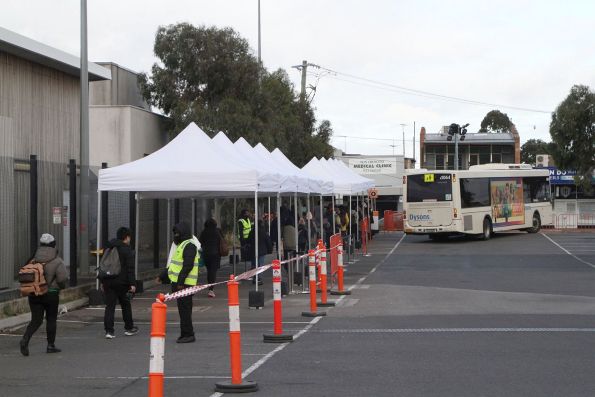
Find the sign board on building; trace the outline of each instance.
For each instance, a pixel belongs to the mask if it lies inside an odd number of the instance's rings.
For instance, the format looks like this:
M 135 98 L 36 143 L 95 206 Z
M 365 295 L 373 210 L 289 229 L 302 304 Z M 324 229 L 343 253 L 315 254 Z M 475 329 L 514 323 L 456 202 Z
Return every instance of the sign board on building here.
M 53 224 L 61 224 L 62 222 L 62 207 L 53 207 L 52 211 L 53 217 Z
M 561 170 L 555 167 L 547 167 L 549 173 L 550 183 L 553 185 L 575 185 L 574 177 L 576 176 L 576 171 L 572 170 Z M 595 184 L 595 174 L 592 177 L 592 184 Z
M 349 159 L 349 168 L 360 174 L 365 175 L 381 174 L 386 175 L 397 175 L 397 161 L 393 158 L 360 158 L 358 159 Z

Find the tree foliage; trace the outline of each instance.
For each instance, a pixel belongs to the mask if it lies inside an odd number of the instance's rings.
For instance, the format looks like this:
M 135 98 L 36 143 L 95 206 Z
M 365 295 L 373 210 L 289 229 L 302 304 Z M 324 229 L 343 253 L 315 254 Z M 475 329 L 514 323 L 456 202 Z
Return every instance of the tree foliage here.
M 503 113 L 498 110 L 493 110 L 488 112 L 484 118 L 481 123 L 481 127 L 479 132 L 492 132 L 499 133 L 510 132 L 513 125 L 514 125 L 506 113 Z
M 552 147 L 552 143 L 548 143 L 542 140 L 538 139 L 530 139 L 521 146 L 521 162 L 528 164 L 535 164 L 536 160 L 536 156 L 539 154 L 552 154 L 553 149 Z
M 300 103 L 286 72 L 280 69 L 271 73 L 263 68 L 253 54 L 246 40 L 231 28 L 198 27 L 185 23 L 159 27 L 154 44 L 154 52 L 160 62 L 153 64 L 150 75 L 142 74 L 138 80 L 144 96 L 150 104 L 162 110 L 170 119 L 168 128 L 172 134 L 178 133 L 191 122 L 196 122 L 210 137 L 222 130 L 233 140 L 243 136 L 250 144 L 261 143 L 270 149 L 278 147 L 298 166 L 303 166 L 312 156 L 327 157 L 332 156 L 332 148 L 329 144 L 332 129 L 329 121 L 324 120 L 318 125 L 312 107 L 307 103 Z
M 569 94 L 560 104 L 552 115 L 552 120 L 550 126 L 550 133 L 553 143 L 553 155 L 557 166 L 563 169 L 576 170 L 585 187 L 589 190 L 592 172 L 595 168 L 595 93 L 588 86 L 580 85 L 574 85 Z

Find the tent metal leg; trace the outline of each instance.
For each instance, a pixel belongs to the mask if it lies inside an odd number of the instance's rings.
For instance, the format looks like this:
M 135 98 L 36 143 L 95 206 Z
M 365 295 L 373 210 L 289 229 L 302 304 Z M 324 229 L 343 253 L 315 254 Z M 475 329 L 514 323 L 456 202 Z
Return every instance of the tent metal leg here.
M 319 225 L 320 235 L 323 242 L 325 241 L 324 239 L 324 235 L 323 216 L 323 197 L 321 193 L 320 198 L 320 212 Z
M 232 246 L 233 244 L 232 253 L 232 266 L 233 276 L 237 275 L 236 270 L 236 247 L 237 225 L 236 212 L 237 204 L 237 200 L 235 197 L 233 200 L 233 227 Z
M 102 244 L 101 237 L 102 226 L 101 217 L 101 200 L 102 196 L 101 191 L 98 191 L 97 219 L 97 233 L 96 256 L 96 274 L 97 276 L 100 262 L 100 256 L 101 256 L 99 252 L 101 248 Z M 96 278 L 96 289 L 99 290 L 99 280 L 100 279 Z
M 309 216 L 311 216 L 310 198 L 310 194 L 308 193 L 306 197 L 307 201 L 307 220 L 308 222 L 307 227 L 307 231 L 308 235 L 307 242 L 308 249 L 312 249 L 311 238 L 312 237 L 311 230 L 311 220 Z
M 259 266 L 259 252 L 258 247 L 259 243 L 258 239 L 259 225 L 258 202 L 258 193 L 259 192 L 255 191 L 254 200 L 255 200 L 254 209 L 255 207 L 254 224 L 254 245 L 255 265 L 257 269 Z M 259 277 L 257 274 L 255 277 L 255 291 L 258 291 L 258 281 Z
M 140 206 L 139 193 L 135 193 L 135 209 L 136 215 L 135 230 L 135 234 L 134 238 L 136 242 L 135 245 L 136 250 L 135 261 L 135 279 L 138 279 L 138 269 L 139 265 L 140 247 Z

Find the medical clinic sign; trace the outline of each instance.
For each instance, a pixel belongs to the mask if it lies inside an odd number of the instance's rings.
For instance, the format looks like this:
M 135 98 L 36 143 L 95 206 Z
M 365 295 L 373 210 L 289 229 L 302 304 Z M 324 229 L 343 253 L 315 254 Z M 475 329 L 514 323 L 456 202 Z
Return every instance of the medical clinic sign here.
M 395 159 L 391 158 L 387 159 L 383 158 L 367 158 L 365 159 L 349 159 L 349 167 L 359 174 L 368 175 L 376 174 L 393 175 L 397 174 L 397 163 Z

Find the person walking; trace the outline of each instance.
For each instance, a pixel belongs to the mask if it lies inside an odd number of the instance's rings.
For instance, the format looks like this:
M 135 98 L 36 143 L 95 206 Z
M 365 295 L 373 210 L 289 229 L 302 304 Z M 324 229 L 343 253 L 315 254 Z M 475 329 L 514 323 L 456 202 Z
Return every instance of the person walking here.
M 198 267 L 200 256 L 198 243 L 192 235 L 189 226 L 184 221 L 175 225 L 173 229 L 173 241 L 175 245 L 175 249 L 166 269 L 160 275 L 160 281 L 165 282 L 172 282 L 171 290 L 174 292 L 197 285 L 199 271 Z M 193 294 L 185 297 L 181 297 L 177 299 L 177 304 L 180 321 L 180 327 L 181 333 L 175 343 L 190 343 L 195 342 L 195 335 L 192 322 Z
M 117 231 L 116 238 L 106 243 L 105 249 L 117 249 L 120 262 L 121 269 L 119 274 L 110 278 L 104 278 L 101 280 L 106 304 L 104 316 L 105 339 L 111 339 L 115 338 L 114 320 L 116 304 L 119 303 L 122 310 L 122 316 L 124 321 L 125 335 L 130 336 L 134 335 L 138 332 L 138 328 L 134 325 L 132 313 L 131 297 L 136 291 L 136 286 L 134 256 L 135 254 L 130 245 L 132 233 L 128 227 L 120 227 Z
M 43 273 L 48 286 L 48 292 L 42 295 L 37 296 L 32 294 L 28 295 L 28 302 L 31 314 L 31 319 L 20 342 L 20 351 L 23 356 L 29 356 L 29 344 L 30 340 L 33 335 L 41 325 L 45 314 L 46 320 L 47 347 L 46 353 L 58 353 L 62 350 L 55 346 L 59 300 L 59 290 L 65 288 L 67 279 L 67 272 L 62 259 L 58 255 L 55 238 L 51 234 L 45 233 L 40 237 L 40 245 L 37 249 L 32 259 L 28 263 L 34 262 L 43 264 Z
M 221 242 L 223 238 L 221 230 L 217 226 L 216 220 L 211 218 L 206 221 L 204 225 L 204 229 L 201 233 L 199 239 L 202 249 L 202 254 L 207 272 L 207 283 L 211 284 L 216 282 L 216 278 L 217 272 L 220 267 L 221 258 L 220 251 Z M 213 298 L 215 297 L 214 286 L 209 287 L 208 297 Z

